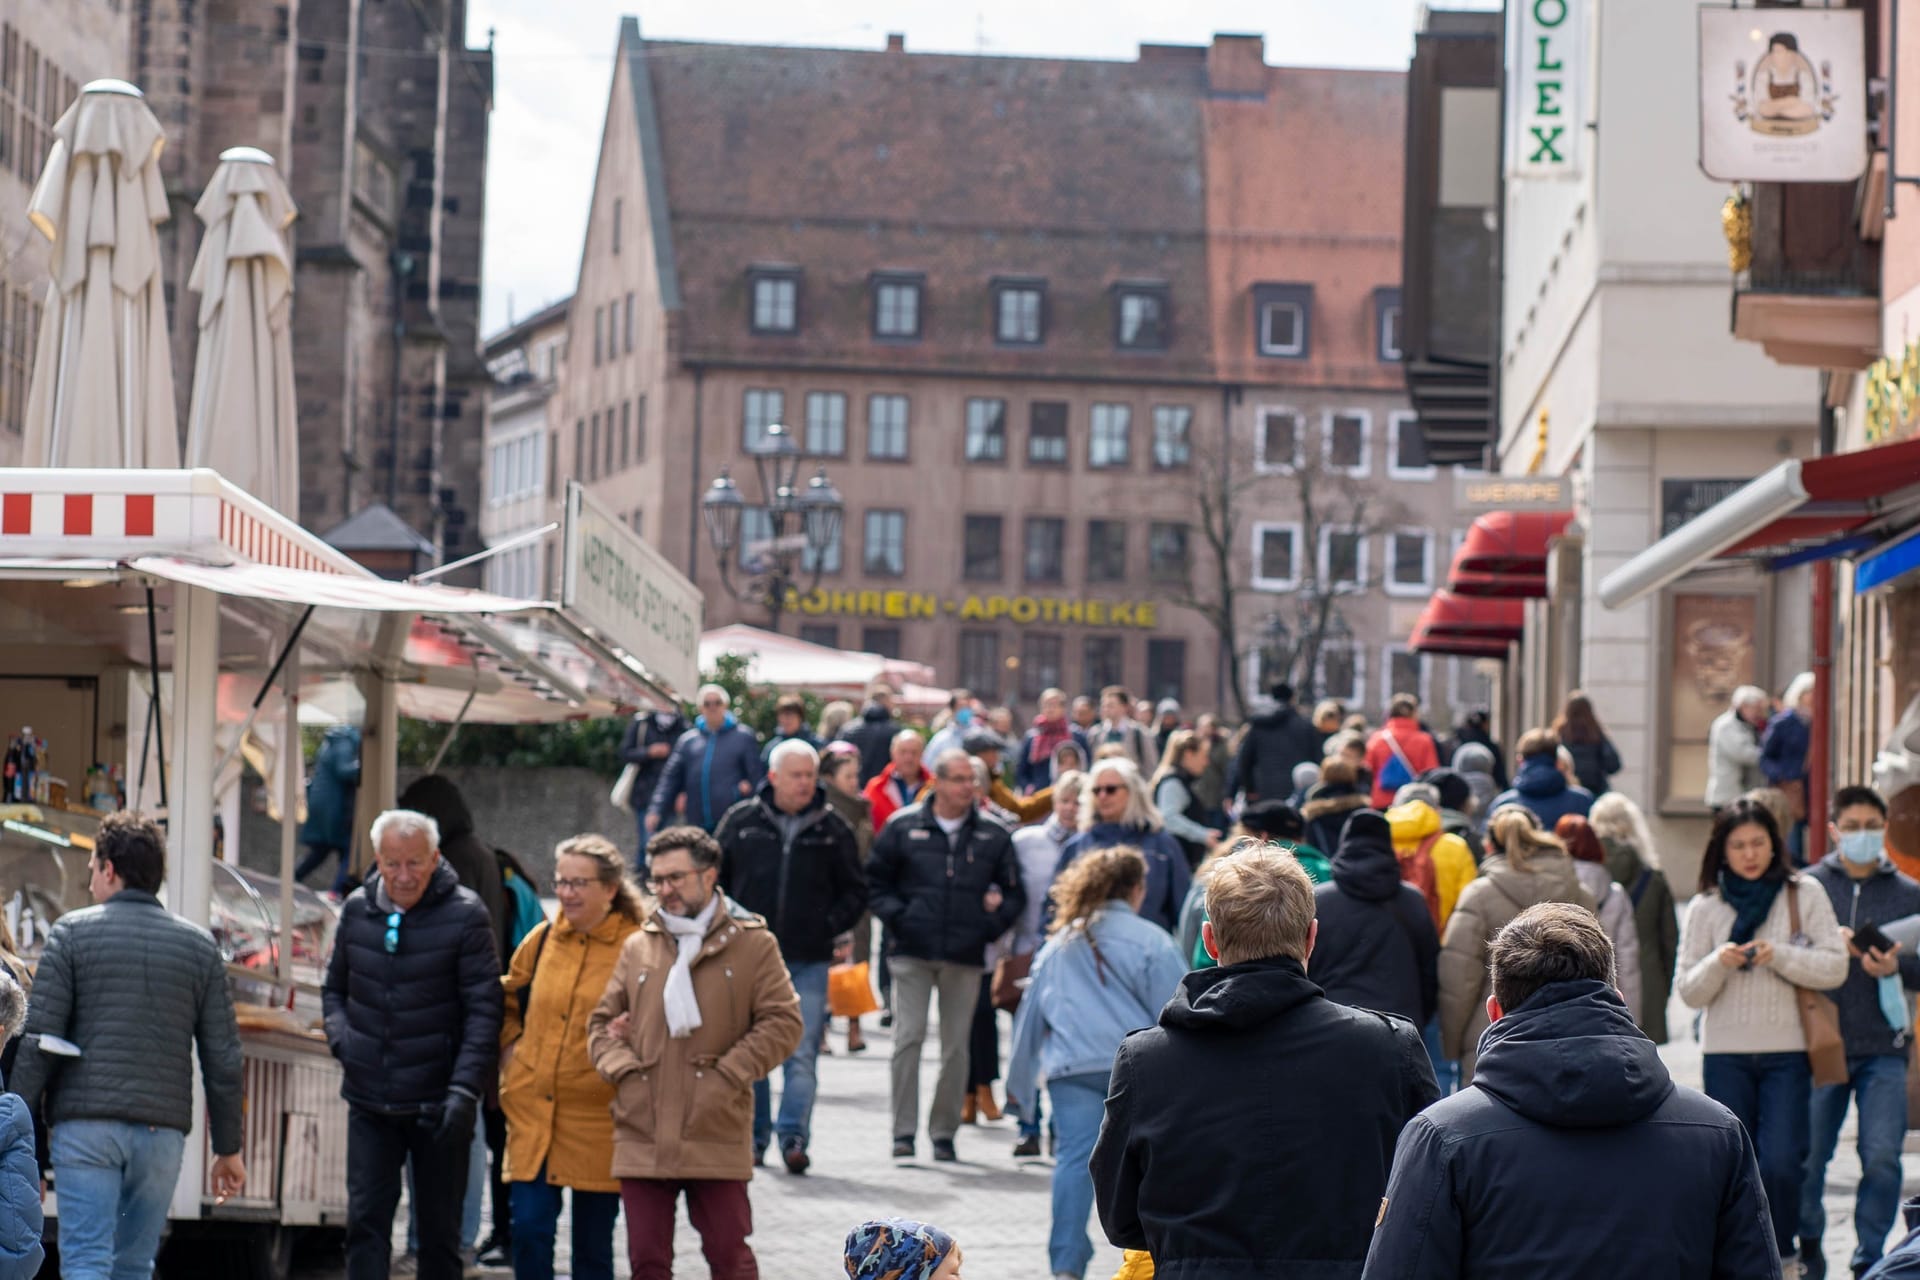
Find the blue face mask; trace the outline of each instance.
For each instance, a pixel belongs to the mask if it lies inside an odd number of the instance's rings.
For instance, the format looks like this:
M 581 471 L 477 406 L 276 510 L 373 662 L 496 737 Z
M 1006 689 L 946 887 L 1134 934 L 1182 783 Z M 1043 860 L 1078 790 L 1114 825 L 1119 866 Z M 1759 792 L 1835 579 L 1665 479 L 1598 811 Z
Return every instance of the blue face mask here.
M 970 707 L 960 707 L 955 713 L 954 718 L 957 724 L 964 728 L 968 726 L 973 722 L 974 714 Z
M 1877 864 L 1883 856 L 1885 830 L 1874 829 L 1843 832 L 1839 835 L 1839 851 L 1843 859 L 1856 865 L 1869 866 Z

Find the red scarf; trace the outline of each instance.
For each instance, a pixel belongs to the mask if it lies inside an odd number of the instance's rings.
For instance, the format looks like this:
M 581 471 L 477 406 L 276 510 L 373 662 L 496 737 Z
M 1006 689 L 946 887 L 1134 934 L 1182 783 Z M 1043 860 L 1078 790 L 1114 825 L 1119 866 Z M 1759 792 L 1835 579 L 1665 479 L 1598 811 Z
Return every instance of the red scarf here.
M 1068 719 L 1064 715 L 1056 719 L 1036 716 L 1032 722 L 1033 734 L 1029 751 L 1029 761 L 1035 764 L 1044 764 L 1050 761 L 1055 751 L 1062 745 L 1072 740 Z

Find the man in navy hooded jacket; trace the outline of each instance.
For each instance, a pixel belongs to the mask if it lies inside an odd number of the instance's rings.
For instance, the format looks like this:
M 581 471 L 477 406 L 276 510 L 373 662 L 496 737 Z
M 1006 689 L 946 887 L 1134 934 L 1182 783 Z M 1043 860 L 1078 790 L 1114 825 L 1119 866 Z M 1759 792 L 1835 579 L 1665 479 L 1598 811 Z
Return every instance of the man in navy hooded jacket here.
M 1473 1084 L 1414 1117 L 1401 1136 L 1363 1280 L 1583 1280 L 1635 1275 L 1676 1280 L 1777 1280 L 1783 1271 L 1752 1143 L 1732 1112 L 1694 1090 L 1674 1085 L 1652 1042 L 1637 1029 L 1614 985 L 1613 948 L 1596 918 L 1582 907 L 1548 902 L 1527 909 L 1497 935 L 1490 947 L 1492 1025 L 1481 1039 Z
M 710 684 L 701 686 L 698 695 L 700 720 L 679 739 L 655 788 L 643 823 L 649 833 L 671 824 L 676 801 L 685 797 L 684 822 L 711 833 L 731 806 L 754 793 L 767 775 L 756 735 L 738 723 L 730 711 L 730 697 L 722 687 Z

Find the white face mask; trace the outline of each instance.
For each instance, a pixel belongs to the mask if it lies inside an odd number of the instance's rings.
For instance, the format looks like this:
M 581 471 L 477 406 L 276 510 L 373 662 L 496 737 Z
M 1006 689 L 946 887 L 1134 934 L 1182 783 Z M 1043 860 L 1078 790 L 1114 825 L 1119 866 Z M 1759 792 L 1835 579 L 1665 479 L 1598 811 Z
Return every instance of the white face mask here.
M 1841 832 L 1839 838 L 1839 851 L 1843 859 L 1856 865 L 1869 866 L 1877 864 L 1883 856 L 1885 831 L 1881 829 Z

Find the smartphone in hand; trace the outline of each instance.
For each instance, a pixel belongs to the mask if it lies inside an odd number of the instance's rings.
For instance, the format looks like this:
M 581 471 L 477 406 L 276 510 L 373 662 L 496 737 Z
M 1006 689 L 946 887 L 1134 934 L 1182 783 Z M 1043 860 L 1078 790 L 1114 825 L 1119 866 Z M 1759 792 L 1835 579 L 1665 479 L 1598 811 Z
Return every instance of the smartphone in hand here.
M 1869 922 L 1856 927 L 1853 932 L 1853 944 L 1863 952 L 1871 951 L 1890 952 L 1895 944 L 1888 936 L 1873 923 Z

